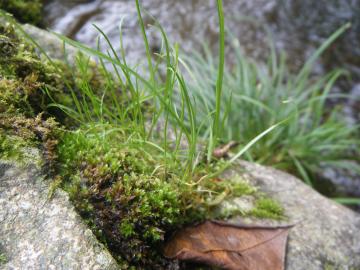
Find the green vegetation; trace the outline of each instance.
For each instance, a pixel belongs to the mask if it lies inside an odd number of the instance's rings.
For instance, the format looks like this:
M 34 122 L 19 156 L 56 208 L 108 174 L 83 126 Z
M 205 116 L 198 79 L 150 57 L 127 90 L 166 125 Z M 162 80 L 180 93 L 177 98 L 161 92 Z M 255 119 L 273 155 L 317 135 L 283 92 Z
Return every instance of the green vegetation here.
M 69 107 L 74 105 L 71 94 L 77 87 L 78 80 L 77 75 L 67 72 L 66 65 L 59 61 L 50 60 L 45 57 L 40 57 L 32 46 L 15 32 L 14 25 L 9 23 L 0 24 L 0 143 L 0 157 L 7 159 L 12 158 L 24 162 L 27 158 L 26 150 L 20 151 L 26 147 L 37 146 L 41 148 L 48 165 L 54 162 L 58 131 L 58 122 L 70 126 L 74 125 L 73 121 L 67 117 L 62 111 L 56 107 L 51 106 L 51 102 L 57 102 Z M 90 84 L 98 88 L 102 87 L 97 71 L 89 66 L 87 73 L 87 79 Z
M 5 254 L 1 253 L 0 254 L 0 265 L 6 263 L 7 259 Z
M 161 151 L 138 138 L 139 134 L 133 133 L 131 137 L 121 128 L 103 124 L 98 124 L 94 126 L 81 127 L 75 131 L 66 132 L 61 139 L 58 150 L 59 163 L 62 178 L 67 180 L 62 184 L 77 208 L 88 223 L 119 259 L 141 268 L 147 265 L 155 265 L 158 269 L 172 263 L 161 258 L 156 247 L 166 238 L 166 233 L 179 228 L 183 225 L 201 221 L 207 218 L 222 218 L 215 209 L 223 200 L 246 195 L 255 195 L 255 189 L 245 182 L 217 179 L 205 179 L 206 174 L 217 169 L 213 166 L 199 165 L 191 178 L 182 179 L 182 171 L 170 157 L 166 159 Z
M 238 142 L 241 147 L 261 132 L 270 126 L 283 120 L 288 119 L 286 123 L 279 126 L 255 144 L 251 149 L 247 150 L 244 156 L 248 160 L 273 166 L 287 171 L 300 177 L 310 185 L 317 177 L 323 166 L 339 167 L 360 171 L 360 167 L 349 161 L 359 161 L 360 154 L 359 141 L 359 126 L 349 127 L 341 115 L 339 107 L 328 107 L 324 104 L 332 98 L 348 98 L 348 96 L 339 94 L 331 94 L 330 90 L 338 78 L 345 73 L 341 70 L 336 70 L 322 77 L 314 77 L 310 75 L 314 63 L 322 52 L 350 26 L 346 25 L 331 36 L 314 54 L 305 64 L 298 74 L 289 74 L 284 54 L 279 57 L 273 50 L 267 66 L 262 66 L 244 57 L 238 42 L 235 38 L 228 43 L 233 44 L 234 64 L 228 66 L 224 73 L 223 93 L 221 97 L 221 111 L 220 116 L 222 120 L 219 139 L 225 143 L 234 140 Z M 218 69 L 209 50 L 205 47 L 205 56 L 195 53 L 189 56 L 184 56 L 182 64 L 188 72 L 188 89 L 193 95 L 196 103 L 197 125 L 206 122 L 213 109 L 219 102 L 212 93 L 216 86 L 212 79 L 216 76 Z M 208 124 L 203 124 L 198 136 L 205 138 L 212 132 Z M 191 120 L 185 117 L 189 125 Z
M 27 117 L 33 117 L 42 112 L 50 114 L 54 114 L 60 117 L 60 110 L 54 111 L 49 110 L 48 105 L 51 101 L 46 92 L 51 92 L 53 97 L 63 103 L 71 105 L 65 101 L 68 94 L 64 80 L 66 76 L 64 65 L 58 61 L 50 63 L 48 60 L 40 58 L 35 51 L 34 47 L 31 46 L 16 34 L 13 25 L 7 24 L 0 24 L 0 73 L 1 77 L 0 84 L 0 112 L 2 112 L 22 114 Z
M 32 146 L 38 146 L 42 148 L 46 160 L 46 164 L 49 165 L 55 160 L 54 152 L 57 141 L 55 129 L 57 125 L 54 119 L 50 118 L 50 114 L 59 117 L 64 115 L 58 110 L 48 110 L 48 105 L 50 101 L 44 89 L 51 89 L 54 93 L 54 95 L 60 97 L 65 95 L 64 86 L 61 82 L 59 75 L 54 71 L 54 67 L 41 60 L 35 52 L 34 48 L 25 42 L 15 34 L 14 28 L 10 24 L 0 25 L 0 139 L 0 149 L 1 157 L 5 159 L 15 159 L 19 161 L 25 161 L 31 157 L 27 151 L 22 149 Z
M 42 20 L 42 2 L 39 0 L 0 0 L 0 9 L 2 9 L 14 15 L 14 17 L 22 23 L 28 23 L 36 25 L 40 24 Z
M 218 9 L 219 25 L 220 30 L 219 31 L 220 34 L 219 39 L 219 61 L 217 79 L 216 83 L 215 98 L 215 112 L 214 121 L 211 132 L 212 132 L 212 141 L 210 141 L 210 147 L 208 153 L 208 161 L 212 158 L 209 156 L 212 152 L 214 147 L 218 142 L 217 141 L 219 137 L 220 129 L 220 124 L 221 102 L 222 92 L 224 72 L 225 52 L 225 37 L 224 20 L 223 9 L 221 0 L 217 0 Z
M 3 157 L 22 159 L 22 147 L 39 146 L 43 153 L 46 164 L 54 178 L 54 187 L 61 186 L 68 192 L 77 209 L 101 241 L 105 243 L 124 268 L 151 269 L 162 269 L 178 264 L 160 256 L 161 244 L 168 234 L 186 224 L 198 222 L 208 218 L 220 218 L 224 216 L 215 210 L 225 199 L 247 195 L 258 197 L 255 188 L 244 182 L 215 177 L 229 165 L 228 161 L 212 159 L 212 149 L 217 146 L 218 141 L 215 134 L 208 140 L 199 140 L 195 109 L 185 81 L 178 68 L 178 47 L 171 48 L 162 27 L 157 26 L 163 35 L 164 45 L 157 62 L 152 61 L 145 30 L 143 36 L 148 60 L 149 78 L 138 73 L 136 68 L 128 66 L 122 49 L 118 55 L 109 42 L 110 51 L 103 53 L 100 47 L 93 49 L 61 36 L 60 38 L 84 51 L 77 56 L 73 65 L 67 66 L 63 63 L 51 60 L 43 54 L 40 58 L 32 47 L 18 38 L 11 26 L 2 27 L 1 43 L 4 43 L 0 68 L 0 84 L 3 90 L 0 94 L 1 110 L 1 152 Z M 172 96 L 178 88 L 180 92 L 182 108 L 176 110 Z M 140 26 L 144 29 L 140 5 L 136 0 Z M 246 146 L 247 148 L 272 129 L 268 129 L 259 135 Z M 167 66 L 165 76 L 159 71 L 162 64 Z M 238 209 L 227 213 L 226 217 L 239 213 Z M 189 127 L 184 124 L 184 117 L 190 117 Z M 13 139 L 17 141 L 15 149 L 10 147 Z M 98 64 L 91 60 L 88 54 L 96 58 Z M 104 40 L 109 39 L 98 29 Z M 212 119 L 213 126 L 219 125 Z M 274 211 L 268 208 L 263 211 Z M 22 27 L 17 25 L 19 32 Z M 206 144 L 211 139 L 213 143 Z M 203 145 L 208 147 L 203 151 Z
M 276 219 L 281 219 L 285 216 L 284 215 L 283 209 L 280 204 L 273 200 L 268 198 L 262 198 L 256 201 L 256 203 L 255 208 L 251 210 L 250 215 L 261 218 Z
M 211 64 L 211 55 L 205 60 L 197 54 L 193 60 L 179 58 L 178 46 L 171 47 L 161 26 L 156 24 L 163 38 L 163 47 L 155 60 L 151 54 L 139 3 L 135 0 L 146 53 L 147 65 L 143 67 L 149 76 L 139 74 L 138 67 L 128 66 L 123 48 L 119 52 L 114 49 L 107 36 L 98 28 L 101 38 L 106 41 L 109 49 L 104 52 L 99 45 L 94 49 L 62 36 L 62 40 L 82 50 L 71 65 L 49 59 L 39 46 L 40 55 L 27 43 L 17 36 L 10 25 L 0 26 L 0 144 L 1 158 L 22 160 L 27 158 L 24 147 L 39 146 L 51 174 L 55 176 L 54 187 L 60 186 L 67 191 L 77 210 L 100 240 L 105 243 L 124 269 L 164 269 L 177 267 L 177 262 L 167 260 L 160 255 L 161 245 L 173 231 L 187 224 L 199 222 L 209 218 L 226 218 L 236 214 L 261 218 L 281 219 L 285 217 L 282 207 L 275 201 L 258 192 L 255 187 L 244 181 L 219 178 L 219 174 L 235 160 L 244 154 L 250 159 L 277 166 L 299 174 L 310 183 L 311 175 L 325 162 L 340 165 L 339 157 L 343 158 L 350 148 L 358 143 L 352 138 L 353 131 L 340 122 L 337 111 L 328 114 L 324 107 L 332 85 L 342 72 L 337 71 L 319 79 L 310 78 L 310 68 L 316 58 L 343 29 L 330 38 L 296 77 L 286 73 L 285 59 L 278 60 L 274 52 L 268 72 L 241 56 L 239 48 L 235 48 L 236 62 L 233 70 L 225 70 L 224 59 L 225 34 L 222 1 L 217 0 L 220 25 L 220 46 L 218 67 Z M 247 195 L 253 198 L 255 207 L 251 210 L 231 209 L 224 213 L 218 210 L 222 201 Z M 236 138 L 242 145 L 229 160 L 215 159 L 212 152 L 218 145 Z M 184 64 L 193 80 L 191 84 L 182 74 L 178 63 Z M 203 93 L 204 88 L 212 93 Z
M 54 154 L 57 142 L 55 130 L 57 126 L 56 122 L 50 118 L 46 120 L 41 119 L 41 114 L 35 118 L 27 118 L 20 116 L 11 116 L 7 114 L 0 114 L 0 158 L 7 160 L 15 160 L 21 163 L 25 164 L 29 161 L 34 161 L 33 154 L 29 149 L 31 147 L 40 147 L 47 163 L 46 165 L 53 163 L 56 157 Z
M 346 205 L 353 205 L 360 204 L 360 198 L 335 198 L 333 199 L 339 203 Z

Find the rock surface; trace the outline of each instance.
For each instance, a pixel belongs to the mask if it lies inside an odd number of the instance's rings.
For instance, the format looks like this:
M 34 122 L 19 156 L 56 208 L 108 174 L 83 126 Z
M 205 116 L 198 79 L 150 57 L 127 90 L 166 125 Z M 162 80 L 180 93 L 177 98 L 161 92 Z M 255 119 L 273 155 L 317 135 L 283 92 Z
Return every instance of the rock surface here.
M 227 28 L 236 37 L 240 38 L 240 43 L 248 54 L 261 59 L 266 58 L 269 53 L 270 33 L 277 49 L 285 49 L 288 53 L 290 62 L 298 68 L 322 42 L 338 28 L 348 22 L 352 22 L 352 27 L 341 39 L 337 41 L 323 60 L 324 65 L 347 67 L 359 80 L 360 42 L 359 37 L 360 27 L 360 0 L 301 0 L 228 0 L 223 2 Z M 142 58 L 144 51 L 142 38 L 137 23 L 136 7 L 133 1 L 117 0 L 72 1 L 56 0 L 49 0 L 45 5 L 45 19 L 52 29 L 92 46 L 96 46 L 96 42 L 99 32 L 93 27 L 93 23 L 100 27 L 108 36 L 115 48 L 119 48 L 119 22 L 124 18 L 123 25 L 124 45 L 130 60 Z M 162 24 L 171 41 L 179 42 L 181 48 L 188 52 L 201 48 L 204 41 L 216 46 L 218 38 L 218 21 L 215 0 L 208 1 L 192 0 L 185 1 L 173 0 L 164 1 L 154 0 L 140 1 L 144 9 Z M 161 46 L 161 40 L 154 29 L 147 26 L 154 24 L 150 16 L 143 12 L 145 22 L 148 32 L 150 45 L 155 48 Z M 326 68 L 320 64 L 318 68 Z
M 243 177 L 248 179 L 253 184 L 258 186 L 260 190 L 279 201 L 284 207 L 288 219 L 285 223 L 296 224 L 290 231 L 286 259 L 286 270 L 297 270 L 302 269 L 311 270 L 334 269 L 344 270 L 347 269 L 360 269 L 360 215 L 357 213 L 324 197 L 302 182 L 298 179 L 286 173 L 270 168 L 246 162 L 241 162 L 241 166 L 236 170 L 232 170 L 224 173 L 229 177 L 246 172 Z M 255 222 L 261 225 L 277 224 L 277 222 L 246 220 L 235 218 L 230 221 L 235 223 L 244 222 Z
M 65 60 L 65 59 L 71 63 L 73 63 L 76 55 L 78 51 L 77 49 L 68 44 L 64 44 L 56 35 L 29 24 L 24 24 L 23 28 L 38 44 L 45 51 L 49 57 L 56 59 Z
M 0 252 L 6 261 L 0 264 L 0 269 L 26 269 L 30 270 L 51 269 L 118 269 L 117 264 L 107 250 L 100 244 L 92 233 L 81 220 L 80 216 L 76 213 L 67 196 L 63 191 L 56 191 L 52 199 L 48 199 L 49 184 L 39 172 L 35 165 L 30 165 L 26 168 L 7 162 L 0 161 Z
M 35 165 L 31 165 L 26 168 L 7 162 L 0 161 L 0 253 L 5 255 L 6 262 L 0 265 L 0 269 L 118 269 L 116 262 L 106 250 L 96 239 L 89 229 L 83 224 L 64 192 L 58 190 L 52 199 L 48 199 L 49 189 L 49 182 L 40 174 L 38 169 Z M 242 161 L 240 166 L 224 173 L 226 177 L 233 177 L 240 174 L 258 187 L 262 191 L 279 201 L 284 207 L 288 220 L 281 222 L 296 224 L 290 231 L 286 259 L 286 270 L 293 270 L 305 269 L 309 270 L 332 269 L 360 269 L 360 215 L 322 196 L 296 178 L 280 171 Z M 280 222 L 237 218 L 230 220 L 235 223 L 241 222 L 264 225 L 276 225 Z

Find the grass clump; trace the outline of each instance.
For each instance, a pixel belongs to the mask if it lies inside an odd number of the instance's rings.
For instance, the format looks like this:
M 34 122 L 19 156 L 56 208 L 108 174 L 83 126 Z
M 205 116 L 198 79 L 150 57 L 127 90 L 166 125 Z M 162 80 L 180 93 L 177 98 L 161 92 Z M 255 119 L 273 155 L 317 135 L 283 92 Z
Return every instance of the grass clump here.
M 193 102 L 185 80 L 178 69 L 179 60 L 177 46 L 171 47 L 163 30 L 160 25 L 156 25 L 162 34 L 164 47 L 160 50 L 155 64 L 148 46 L 148 42 L 141 15 L 140 3 L 135 0 L 147 56 L 148 77 L 138 73 L 139 66 L 133 68 L 128 65 L 122 47 L 119 52 L 114 49 L 107 36 L 98 28 L 101 38 L 106 42 L 109 49 L 103 52 L 100 45 L 95 49 L 59 35 L 62 40 L 80 49 L 85 53 L 95 58 L 101 67 L 104 78 L 104 85 L 100 93 L 89 84 L 86 75 L 90 60 L 87 56 L 77 58 L 76 70 L 80 70 L 80 86 L 77 93 L 72 91 L 74 107 L 65 106 L 61 103 L 53 104 L 81 125 L 78 129 L 66 131 L 60 140 L 58 149 L 59 167 L 64 189 L 68 191 L 77 208 L 98 236 L 109 248 L 117 259 L 137 269 L 168 269 L 176 266 L 177 262 L 167 260 L 160 255 L 161 244 L 168 234 L 186 224 L 199 222 L 209 218 L 219 218 L 224 217 L 215 209 L 226 199 L 255 193 L 254 189 L 246 183 L 221 179 L 215 176 L 230 164 L 221 160 L 215 161 L 212 157 L 212 150 L 218 143 L 217 132 L 213 132 L 210 139 L 199 140 L 198 136 L 199 128 L 196 124 L 196 114 Z M 177 89 L 179 93 L 181 108 L 177 109 L 172 98 Z M 219 129 L 219 121 L 211 119 L 213 130 Z M 201 144 L 208 145 L 207 154 L 197 146 Z M 247 147 L 255 142 L 267 132 L 252 140 Z M 185 117 L 190 120 L 188 126 L 184 122 Z M 226 215 L 227 217 L 239 212 L 235 211 Z M 218 79 L 221 88 L 221 73 Z
M 0 0 L 0 9 L 2 9 L 14 15 L 14 16 L 19 22 L 24 23 L 28 23 L 36 25 L 40 25 L 42 21 L 42 4 L 41 0 Z
M 300 177 L 310 185 L 317 179 L 319 171 L 325 166 L 345 168 L 360 171 L 360 166 L 352 166 L 350 160 L 359 162 L 360 151 L 358 138 L 359 134 L 359 126 L 349 127 L 341 115 L 340 107 L 328 107 L 324 105 L 332 98 L 349 98 L 349 96 L 329 93 L 337 79 L 345 74 L 343 70 L 335 70 L 321 77 L 311 76 L 311 71 L 314 63 L 321 53 L 339 36 L 347 29 L 349 25 L 345 25 L 331 36 L 314 54 L 305 64 L 298 74 L 289 74 L 286 64 L 286 59 L 284 55 L 278 56 L 273 49 L 268 65 L 261 65 L 243 56 L 237 39 L 231 40 L 232 50 L 234 54 L 233 65 L 228 65 L 224 73 L 220 118 L 223 119 L 221 128 L 219 132 L 219 140 L 224 142 L 237 141 L 241 147 L 261 132 L 276 123 L 288 118 L 287 122 L 279 126 L 259 141 L 243 155 L 246 159 L 273 166 L 287 171 Z M 197 113 L 197 126 L 207 120 L 214 107 L 219 101 L 214 98 L 212 94 L 217 85 L 210 79 L 215 77 L 218 71 L 218 67 L 209 51 L 205 47 L 205 56 L 196 53 L 188 57 L 184 56 L 183 63 L 191 79 L 188 84 L 189 90 L 194 96 Z M 205 139 L 211 131 L 208 125 L 203 125 L 198 135 Z

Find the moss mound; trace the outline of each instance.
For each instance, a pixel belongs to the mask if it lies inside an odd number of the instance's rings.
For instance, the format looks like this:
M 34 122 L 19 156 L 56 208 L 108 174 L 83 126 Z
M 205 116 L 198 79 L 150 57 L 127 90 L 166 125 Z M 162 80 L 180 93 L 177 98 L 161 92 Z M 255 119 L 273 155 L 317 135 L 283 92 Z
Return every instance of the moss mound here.
M 47 105 L 51 103 L 50 97 L 46 94 L 49 90 L 57 97 L 65 96 L 65 85 L 62 83 L 60 75 L 56 68 L 39 57 L 36 53 L 33 47 L 17 36 L 13 27 L 9 24 L 1 24 L 0 27 L 0 137 L 0 147 L 1 157 L 7 159 L 11 158 L 22 161 L 30 157 L 25 148 L 37 146 L 41 148 L 46 161 L 47 169 L 51 167 L 55 159 L 55 149 L 57 142 L 56 135 L 58 124 L 52 116 L 60 118 L 64 117 L 59 110 L 49 110 Z
M 2 9 L 14 15 L 14 17 L 22 23 L 28 23 L 36 25 L 40 25 L 42 21 L 42 2 L 39 0 L 0 0 L 0 9 Z
M 64 189 L 68 192 L 76 207 L 101 240 L 105 243 L 120 262 L 127 261 L 123 266 L 136 266 L 136 269 L 170 269 L 174 266 L 175 262 L 163 258 L 160 253 L 162 241 L 167 238 L 168 234 L 186 224 L 200 222 L 207 218 L 220 218 L 226 215 L 216 210 L 218 205 L 225 196 L 229 198 L 247 195 L 258 196 L 255 188 L 244 182 L 236 182 L 229 179 L 219 179 L 199 180 L 207 173 L 216 169 L 214 164 L 201 166 L 192 180 L 182 179 L 181 171 L 170 160 L 164 160 L 163 156 L 152 148 L 135 140 L 129 144 L 128 138 L 121 132 L 113 131 L 117 129 L 110 125 L 86 126 L 63 135 L 58 149 L 59 163 Z M 271 209 L 266 205 L 260 209 L 254 208 L 258 216 L 277 218 L 282 218 L 281 208 Z M 269 199 L 265 202 L 260 195 L 258 200 L 261 205 L 272 202 L 275 208 L 276 203 Z M 252 212 L 243 212 L 242 215 L 252 215 Z
M 27 117 L 34 117 L 39 113 L 43 113 L 48 115 L 52 114 L 61 117 L 59 111 L 49 110 L 48 105 L 55 100 L 61 101 L 63 104 L 68 98 L 68 89 L 64 82 L 64 76 L 66 78 L 65 67 L 61 62 L 57 61 L 51 63 L 47 60 L 39 57 L 34 48 L 22 39 L 17 36 L 13 27 L 9 24 L 0 24 L 0 112 L 14 112 L 22 114 Z M 48 93 L 51 93 L 51 99 Z

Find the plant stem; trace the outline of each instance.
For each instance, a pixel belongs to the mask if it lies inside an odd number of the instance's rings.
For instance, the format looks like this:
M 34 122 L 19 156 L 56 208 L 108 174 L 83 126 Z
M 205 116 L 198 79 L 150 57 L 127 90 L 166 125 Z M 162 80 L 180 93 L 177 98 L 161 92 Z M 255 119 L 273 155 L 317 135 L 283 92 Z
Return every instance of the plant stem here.
M 215 114 L 212 131 L 213 135 L 211 147 L 211 154 L 214 147 L 215 148 L 218 141 L 220 130 L 219 132 L 220 124 L 221 98 L 223 78 L 224 68 L 224 59 L 225 41 L 224 18 L 222 0 L 217 0 L 217 6 L 219 22 L 219 60 L 218 73 L 216 87 L 216 93 Z

